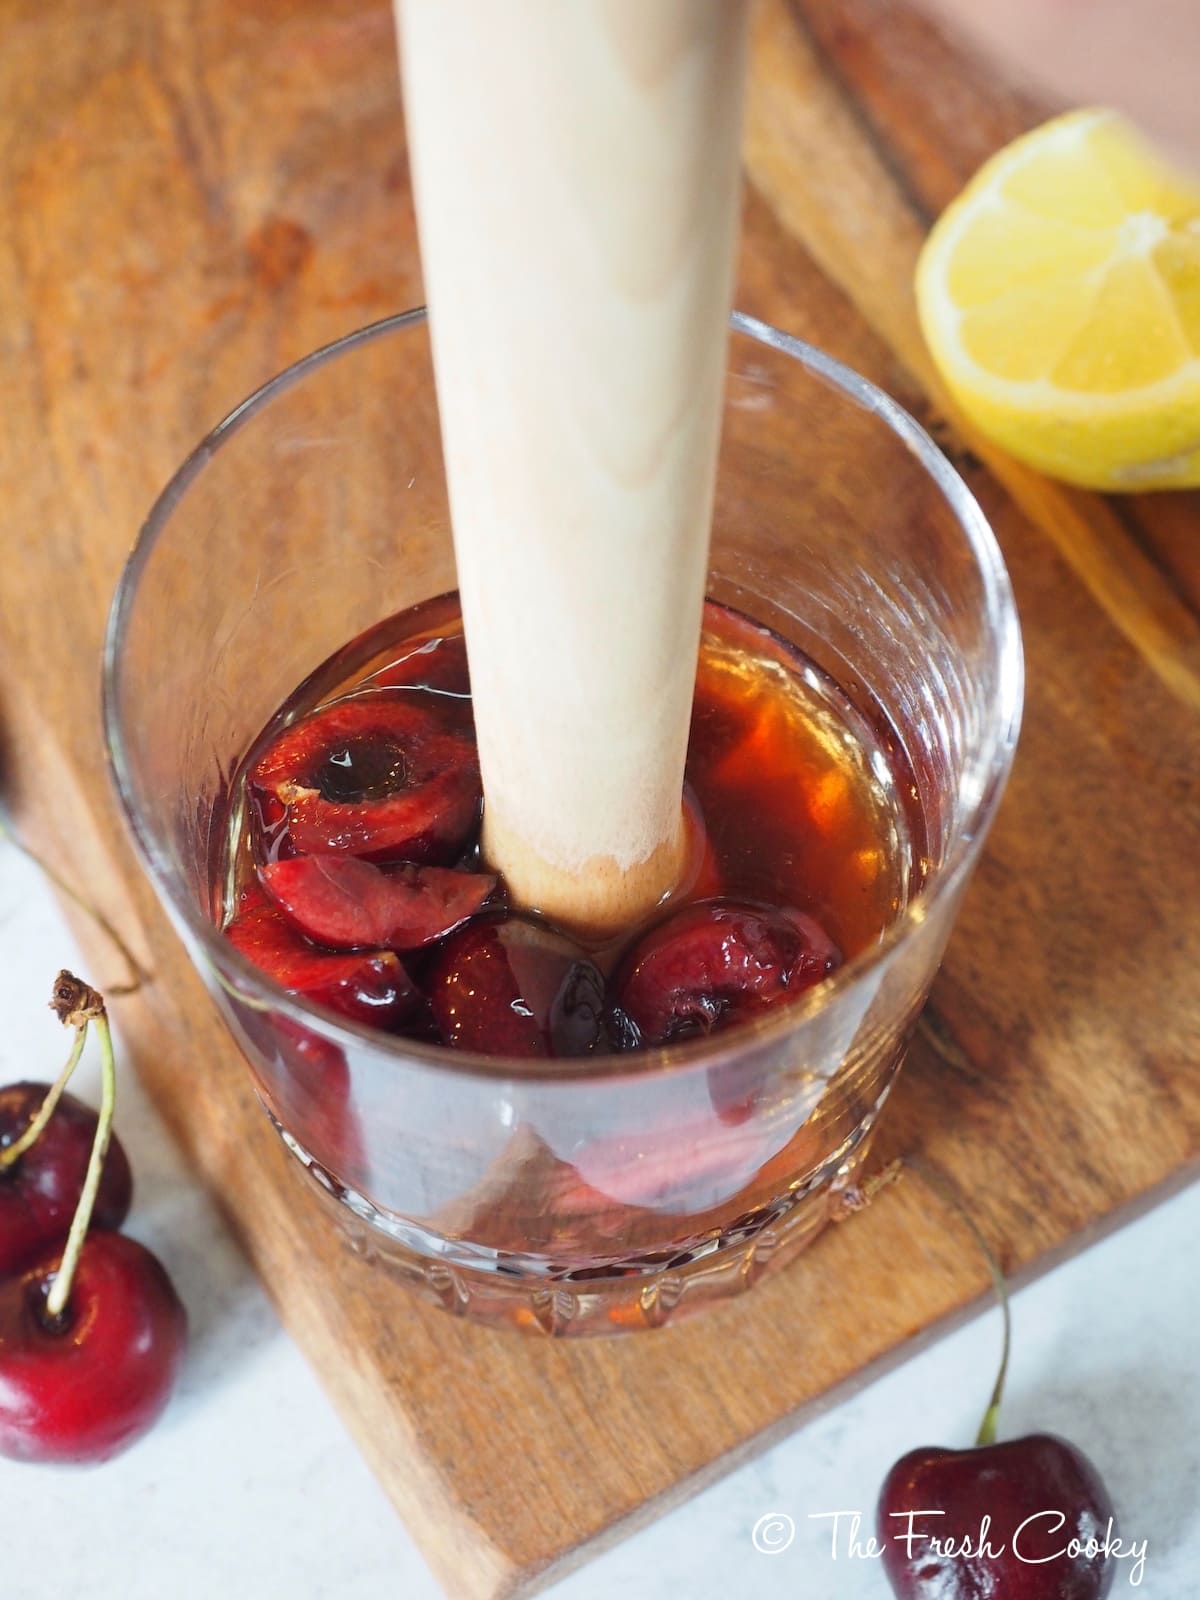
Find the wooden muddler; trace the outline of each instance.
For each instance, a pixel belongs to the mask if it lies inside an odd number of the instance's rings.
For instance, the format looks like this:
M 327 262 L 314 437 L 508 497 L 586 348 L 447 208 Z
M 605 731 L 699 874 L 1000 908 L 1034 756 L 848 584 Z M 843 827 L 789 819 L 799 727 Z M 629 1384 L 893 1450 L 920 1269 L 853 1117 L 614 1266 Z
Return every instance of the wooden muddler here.
M 740 132 L 747 22 L 746 0 L 397 0 L 407 124 L 485 799 L 484 851 L 518 901 L 597 938 L 636 922 L 677 883 L 686 855 L 682 784 L 705 580 L 738 218 Z

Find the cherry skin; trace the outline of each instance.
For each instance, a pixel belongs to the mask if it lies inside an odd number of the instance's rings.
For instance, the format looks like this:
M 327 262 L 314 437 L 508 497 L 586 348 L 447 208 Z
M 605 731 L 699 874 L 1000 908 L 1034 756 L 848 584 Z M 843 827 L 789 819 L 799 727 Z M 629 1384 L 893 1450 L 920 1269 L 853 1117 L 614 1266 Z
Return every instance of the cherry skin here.
M 425 638 L 420 644 L 406 649 L 401 657 L 373 675 L 369 681 L 372 687 L 408 686 L 438 696 L 442 715 L 471 725 L 470 681 L 464 634 L 459 633 Z
M 480 909 L 498 885 L 496 875 L 406 864 L 387 870 L 353 856 L 315 855 L 278 860 L 260 867 L 259 878 L 270 897 L 306 937 L 336 950 L 377 946 L 406 951 L 415 950 L 446 935 Z
M 883 1548 L 883 1565 L 897 1600 L 1103 1600 L 1113 1584 L 1114 1564 L 1104 1553 L 1061 1555 L 1075 1540 L 1085 1550 L 1090 1540 L 1101 1546 L 1114 1532 L 1114 1511 L 1107 1490 L 1092 1464 L 1076 1447 L 1056 1436 L 1042 1434 L 963 1450 L 923 1448 L 912 1451 L 893 1467 L 881 1491 L 877 1513 L 877 1537 Z M 983 1519 L 991 1518 L 987 1538 L 993 1551 L 978 1553 Z M 953 1546 L 958 1553 L 937 1554 L 923 1534 Z M 911 1555 L 903 1537 L 909 1530 L 909 1513 L 943 1513 L 914 1517 Z M 975 1553 L 960 1553 L 967 1537 Z
M 98 1121 L 96 1113 L 70 1094 L 64 1094 L 36 1143 L 7 1168 L 0 1168 L 0 1278 L 20 1269 L 36 1255 L 65 1239 L 83 1186 Z M 132 1197 L 132 1176 L 128 1158 L 115 1136 L 109 1147 L 93 1215 L 97 1227 L 117 1229 L 127 1217 Z M 23 1082 L 0 1088 L 0 1150 L 17 1141 L 39 1110 L 50 1084 Z
M 0 1454 L 24 1461 L 83 1464 L 105 1461 L 129 1446 L 153 1424 L 167 1403 L 186 1345 L 187 1314 L 158 1258 L 136 1241 L 114 1232 L 94 1232 L 84 1242 L 66 1311 L 58 1327 L 47 1322 L 44 1308 L 46 1287 L 61 1259 L 56 1252 L 0 1285 Z
M 311 1029 L 280 1015 L 271 1018 L 282 1069 L 271 1081 L 287 1128 L 303 1147 L 322 1166 L 333 1171 L 340 1180 L 360 1188 L 365 1180 L 363 1132 L 353 1102 L 350 1067 L 341 1048 Z
M 597 968 L 571 940 L 537 918 L 523 914 L 501 912 L 482 915 L 451 936 L 435 956 L 427 980 L 431 1009 L 443 1043 L 451 1047 L 519 1057 L 575 1056 L 603 1048 L 602 1016 L 604 1005 L 603 980 Z
M 748 1021 L 768 1007 L 794 998 L 823 980 L 841 964 L 840 952 L 813 918 L 797 911 L 769 908 L 728 898 L 691 903 L 650 929 L 623 958 L 613 983 L 617 1031 L 627 1045 L 660 1046 Z
M 269 746 L 250 771 L 249 785 L 264 823 L 276 827 L 282 804 L 290 849 L 300 853 L 345 853 L 377 861 L 452 863 L 460 854 L 477 824 L 482 794 L 476 748 L 470 734 L 438 713 L 433 697 L 403 691 L 373 690 L 327 705 L 286 728 Z
M 409 1015 L 421 999 L 399 957 L 390 950 L 371 950 L 349 953 L 322 951 L 308 942 L 283 913 L 267 902 L 256 886 L 242 892 L 237 913 L 224 931 L 227 938 L 258 968 L 266 973 L 287 990 L 306 997 L 354 1019 L 388 1028 Z

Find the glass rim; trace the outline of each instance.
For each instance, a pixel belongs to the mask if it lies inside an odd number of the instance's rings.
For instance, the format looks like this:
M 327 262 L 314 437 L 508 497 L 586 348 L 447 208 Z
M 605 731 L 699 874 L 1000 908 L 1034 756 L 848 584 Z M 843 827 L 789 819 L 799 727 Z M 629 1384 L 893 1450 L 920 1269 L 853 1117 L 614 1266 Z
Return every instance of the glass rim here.
M 967 754 L 957 791 L 970 797 L 965 820 L 956 832 L 946 856 L 879 939 L 804 997 L 737 1028 L 675 1045 L 570 1058 L 527 1059 L 456 1050 L 381 1032 L 292 994 L 243 956 L 201 912 L 176 865 L 139 804 L 118 707 L 118 683 L 123 645 L 144 571 L 176 506 L 225 441 L 288 389 L 332 361 L 374 341 L 427 321 L 423 305 L 371 323 L 307 354 L 252 391 L 200 440 L 160 491 L 143 522 L 117 584 L 109 614 L 102 656 L 102 717 L 108 770 L 138 855 L 178 931 L 201 947 L 217 980 L 243 1004 L 260 1005 L 303 1026 L 317 1026 L 337 1044 L 368 1045 L 372 1050 L 455 1075 L 517 1081 L 613 1081 L 654 1072 L 704 1070 L 768 1045 L 829 1010 L 871 978 L 961 884 L 1002 795 L 1021 723 L 1024 673 L 1020 631 L 1011 584 L 997 541 L 971 490 L 922 426 L 898 403 L 868 379 L 811 344 L 744 313 L 731 312 L 730 329 L 787 356 L 854 405 L 878 418 L 925 470 L 954 515 L 983 582 L 985 620 L 997 654 L 999 690 L 982 735 Z

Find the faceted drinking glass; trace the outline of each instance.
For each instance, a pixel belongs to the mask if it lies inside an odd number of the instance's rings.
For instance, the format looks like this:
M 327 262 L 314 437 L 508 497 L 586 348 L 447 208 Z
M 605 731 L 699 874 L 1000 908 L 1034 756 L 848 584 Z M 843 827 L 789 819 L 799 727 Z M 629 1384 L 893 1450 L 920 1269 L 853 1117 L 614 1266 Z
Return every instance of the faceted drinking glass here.
M 427 322 L 419 310 L 367 328 L 297 363 L 241 405 L 186 460 L 149 514 L 115 597 L 105 658 L 105 717 L 115 783 L 146 869 L 246 1057 L 268 1115 L 357 1248 L 454 1313 L 563 1335 L 639 1329 L 750 1286 L 812 1239 L 862 1160 L 1007 777 L 1019 725 L 1023 666 L 1010 586 L 992 534 L 968 490 L 917 424 L 881 391 L 819 351 L 745 316 L 734 316 L 711 556 L 710 592 L 795 644 L 904 746 L 926 827 L 920 889 L 878 943 L 805 998 L 734 1031 L 642 1054 L 531 1062 L 473 1055 L 375 1033 L 282 991 L 219 934 L 232 774 L 266 723 L 312 669 L 381 619 L 456 587 Z

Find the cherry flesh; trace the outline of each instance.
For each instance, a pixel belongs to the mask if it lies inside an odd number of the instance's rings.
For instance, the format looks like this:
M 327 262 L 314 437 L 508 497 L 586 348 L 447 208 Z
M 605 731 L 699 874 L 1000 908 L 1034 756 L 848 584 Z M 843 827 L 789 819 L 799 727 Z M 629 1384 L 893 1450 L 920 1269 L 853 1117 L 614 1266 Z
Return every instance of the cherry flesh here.
M 58 1463 L 103 1462 L 125 1448 L 149 1428 L 165 1407 L 181 1362 L 186 1342 L 187 1315 L 158 1258 L 137 1242 L 114 1232 L 89 1233 L 81 1252 L 66 1311 L 57 1325 L 45 1316 L 45 1293 L 59 1262 L 58 1253 L 46 1257 L 0 1285 L 0 1453 L 19 1460 Z
M 406 951 L 418 949 L 446 935 L 480 909 L 498 885 L 496 876 L 407 864 L 388 870 L 352 856 L 317 855 L 292 857 L 263 865 L 258 875 L 269 896 L 306 937 L 339 951 L 374 946 Z
M 443 1043 L 454 1048 L 522 1057 L 575 1056 L 603 1048 L 604 985 L 598 969 L 570 939 L 533 916 L 503 912 L 482 915 L 449 938 L 433 959 L 427 981 L 431 1009 Z
M 70 1094 L 64 1094 L 35 1144 L 7 1168 L 0 1168 L 0 1277 L 18 1270 L 37 1254 L 65 1239 L 83 1186 L 98 1121 L 96 1113 Z M 132 1197 L 132 1174 L 126 1154 L 115 1136 L 109 1148 L 93 1214 L 97 1227 L 117 1229 L 128 1214 Z M 0 1150 L 14 1143 L 25 1131 L 40 1108 L 50 1084 L 23 1082 L 0 1088 Z
M 961 1450 L 918 1448 L 894 1465 L 880 1494 L 876 1533 L 883 1550 L 883 1566 L 898 1600 L 985 1600 L 993 1595 L 1008 1600 L 1102 1600 L 1111 1587 L 1115 1567 L 1099 1547 L 1112 1535 L 1114 1512 L 1107 1490 L 1092 1464 L 1077 1448 L 1059 1437 L 1043 1434 Z M 985 1517 L 991 1551 L 978 1548 Z M 975 1553 L 961 1553 L 968 1538 Z M 942 1555 L 929 1540 L 942 1541 Z M 1059 1554 L 1077 1547 L 1081 1554 Z
M 265 972 L 284 988 L 357 1020 L 388 1028 L 408 1016 L 419 1003 L 419 993 L 397 955 L 389 950 L 372 950 L 353 953 L 333 953 L 315 948 L 295 929 L 285 915 L 263 899 L 258 891 L 243 891 L 238 913 L 225 930 L 226 936 L 253 964 Z
M 373 690 L 327 705 L 289 727 L 273 741 L 249 773 L 249 788 L 259 802 L 260 816 L 276 826 L 282 806 L 289 848 L 300 853 L 344 853 L 372 860 L 445 863 L 455 861 L 477 825 L 482 795 L 476 747 L 468 732 L 450 725 L 427 698 L 404 691 Z
M 616 1028 L 625 1045 L 651 1047 L 717 1031 L 752 1019 L 772 1005 L 792 1000 L 827 977 L 840 965 L 841 954 L 816 920 L 803 913 L 724 898 L 686 905 L 645 934 L 623 960 L 613 982 Z

